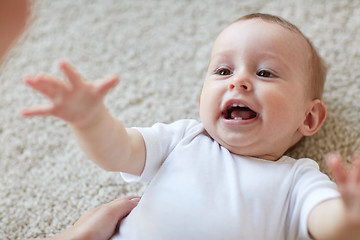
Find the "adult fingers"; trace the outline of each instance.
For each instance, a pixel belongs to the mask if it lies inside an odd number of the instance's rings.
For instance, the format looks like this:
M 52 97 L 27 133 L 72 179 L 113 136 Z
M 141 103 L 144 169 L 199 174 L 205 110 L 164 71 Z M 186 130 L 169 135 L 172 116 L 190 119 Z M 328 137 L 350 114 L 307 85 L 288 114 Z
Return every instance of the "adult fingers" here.
M 100 223 L 108 225 L 108 226 L 113 224 L 114 228 L 118 221 L 125 217 L 133 208 L 137 205 L 139 197 L 127 196 L 129 197 L 122 197 L 114 200 L 110 202 L 89 210 L 84 213 L 74 224 L 78 226 L 87 223 L 86 226 L 88 226 L 89 222 L 96 222 L 100 221 Z
M 103 206 L 107 213 L 112 215 L 112 216 L 118 220 L 122 219 L 123 218 L 129 214 L 133 208 L 137 206 L 138 202 L 140 201 L 140 197 L 128 196 L 126 197 L 119 198 Z

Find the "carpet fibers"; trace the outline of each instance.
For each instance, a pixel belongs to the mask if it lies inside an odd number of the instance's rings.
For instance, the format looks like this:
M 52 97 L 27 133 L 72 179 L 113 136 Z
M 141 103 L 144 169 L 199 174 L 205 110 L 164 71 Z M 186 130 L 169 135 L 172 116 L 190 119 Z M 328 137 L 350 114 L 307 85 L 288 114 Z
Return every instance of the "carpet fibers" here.
M 360 66 L 360 0 L 279 1 L 257 0 L 206 0 L 202 1 L 178 0 L 77 0 L 34 0 L 31 19 L 27 31 L 8 55 L 6 62 L 0 69 L 0 239 L 24 239 L 50 236 L 69 227 L 83 212 L 120 196 L 142 194 L 146 185 L 124 183 L 119 174 L 104 171 L 89 160 L 79 148 L 66 123 L 54 118 L 41 118 L 23 119 L 19 113 L 22 108 L 47 102 L 44 98 L 24 85 L 21 76 L 43 72 L 62 77 L 56 63 L 58 59 L 67 59 L 89 82 L 112 73 L 119 74 L 121 83 L 106 97 L 105 102 L 111 112 L 127 126 L 149 126 L 156 122 L 170 122 L 183 118 L 198 118 L 197 101 L 207 66 L 212 43 L 221 29 L 240 16 L 254 12 L 264 12 L 282 16 L 298 26 L 312 41 L 329 66 L 329 73 L 325 88 L 324 100 L 328 107 L 328 118 L 323 128 L 314 136 L 306 139 L 288 154 L 297 157 L 309 157 L 318 161 L 323 171 L 327 171 L 322 158 L 330 151 L 337 150 L 349 159 L 353 151 L 360 151 L 360 74 L 356 69 Z

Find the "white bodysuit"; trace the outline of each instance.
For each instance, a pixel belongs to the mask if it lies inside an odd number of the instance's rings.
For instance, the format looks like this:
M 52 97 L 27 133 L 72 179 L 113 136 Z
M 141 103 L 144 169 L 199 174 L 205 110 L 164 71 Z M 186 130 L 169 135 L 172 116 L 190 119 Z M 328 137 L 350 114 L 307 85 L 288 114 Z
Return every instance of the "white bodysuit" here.
M 156 124 L 150 128 L 138 128 L 144 138 L 146 146 L 146 163 L 144 171 L 140 177 L 123 174 L 124 179 L 128 181 L 144 181 L 150 183 L 138 205 L 121 224 L 119 234 L 113 237 L 113 240 L 237 240 L 277 240 L 310 239 L 307 230 L 307 219 L 313 207 L 323 201 L 339 196 L 336 186 L 326 175 L 320 172 L 316 162 L 309 159 L 294 159 L 284 156 L 277 161 L 271 161 L 237 155 L 230 152 L 215 141 L 207 134 L 201 123 L 194 120 L 181 120 L 171 124 Z

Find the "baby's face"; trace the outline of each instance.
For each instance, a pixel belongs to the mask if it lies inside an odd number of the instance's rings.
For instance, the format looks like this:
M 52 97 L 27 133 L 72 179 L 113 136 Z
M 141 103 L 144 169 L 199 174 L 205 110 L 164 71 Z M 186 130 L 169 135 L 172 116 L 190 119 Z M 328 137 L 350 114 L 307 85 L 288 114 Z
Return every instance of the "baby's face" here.
M 227 27 L 218 37 L 214 44 L 207 74 L 201 95 L 199 104 L 201 120 L 210 136 L 233 153 L 261 158 L 269 160 L 277 160 L 285 151 L 299 140 L 302 136 L 298 129 L 304 122 L 311 101 L 306 92 L 309 79 L 307 64 L 310 58 L 310 50 L 305 40 L 302 36 L 274 23 L 269 23 L 259 19 L 252 19 L 237 22 Z

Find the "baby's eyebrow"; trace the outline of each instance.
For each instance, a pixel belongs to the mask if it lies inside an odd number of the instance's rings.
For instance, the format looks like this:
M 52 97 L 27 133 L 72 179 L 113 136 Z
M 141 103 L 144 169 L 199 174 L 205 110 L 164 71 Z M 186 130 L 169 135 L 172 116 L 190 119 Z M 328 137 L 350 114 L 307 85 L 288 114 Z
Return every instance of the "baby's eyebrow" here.
M 279 60 L 283 62 L 287 62 L 285 61 L 283 61 L 281 55 L 273 53 L 272 51 L 262 51 L 256 55 L 258 55 L 258 57 L 267 58 L 273 59 L 275 60 Z
M 288 63 L 281 55 L 273 53 L 274 52 L 268 51 L 264 51 L 260 53 L 259 53 L 257 57 L 261 59 L 267 60 L 269 59 L 275 61 L 275 62 L 280 64 L 283 67 L 287 69 L 291 69 Z
M 228 53 L 216 53 L 215 55 L 211 55 L 209 63 L 209 66 L 213 65 L 217 65 L 223 63 L 227 63 L 232 60 L 233 56 L 232 54 Z
M 223 59 L 222 58 L 226 59 L 232 57 L 233 55 L 233 51 L 229 50 L 225 50 L 227 51 L 222 51 L 218 52 L 215 54 L 212 53 L 210 57 L 210 60 L 218 58 L 219 58 Z

